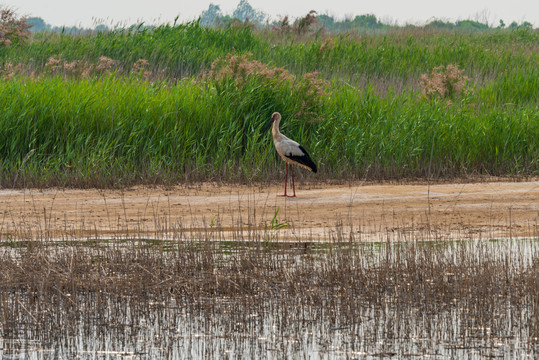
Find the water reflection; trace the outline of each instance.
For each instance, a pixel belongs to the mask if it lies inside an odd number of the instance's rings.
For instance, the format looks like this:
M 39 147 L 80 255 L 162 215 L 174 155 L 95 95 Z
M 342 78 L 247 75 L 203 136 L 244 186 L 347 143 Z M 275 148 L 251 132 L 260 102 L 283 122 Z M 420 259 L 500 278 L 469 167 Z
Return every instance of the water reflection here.
M 283 272 L 283 276 L 297 276 L 297 281 L 293 279 L 259 287 L 262 291 L 232 296 L 194 296 L 188 291 L 179 291 L 178 283 L 163 287 L 159 296 L 151 292 L 130 296 L 92 288 L 68 294 L 65 286 L 61 290 L 65 296 L 51 295 L 47 300 L 55 304 L 54 308 L 44 306 L 39 296 L 24 289 L 1 294 L 3 320 L 0 341 L 0 359 L 89 359 L 191 359 L 195 358 L 266 359 L 300 358 L 317 359 L 443 358 L 474 359 L 497 358 L 534 358 L 539 351 L 537 293 L 523 294 L 529 301 L 515 301 L 516 292 L 524 292 L 526 284 L 514 283 L 514 293 L 484 294 L 484 298 L 473 298 L 447 288 L 441 289 L 430 276 L 442 277 L 441 284 L 446 287 L 460 287 L 463 280 L 477 281 L 473 276 L 465 277 L 452 273 L 452 266 L 466 259 L 471 263 L 487 258 L 493 271 L 506 270 L 507 281 L 516 273 L 536 272 L 538 240 L 512 240 L 493 242 L 469 242 L 457 245 L 437 244 L 393 245 L 389 247 L 383 244 L 328 246 L 316 245 L 308 251 L 295 247 L 265 250 L 268 274 L 273 267 L 287 266 L 306 267 L 313 275 L 320 268 L 327 280 L 323 287 L 302 286 L 296 282 L 307 282 L 308 274 L 299 276 L 297 272 Z M 367 266 L 385 276 L 383 286 L 374 288 L 365 293 L 358 286 L 373 286 L 368 281 L 348 282 L 332 278 L 331 266 L 343 264 L 331 257 L 352 256 L 355 267 Z M 395 280 L 395 273 L 386 273 L 382 267 L 389 265 L 388 258 L 393 258 L 391 264 L 403 260 L 407 266 L 428 266 L 420 272 L 402 273 L 410 278 Z M 214 248 L 227 255 L 218 259 L 225 262 L 247 250 L 245 245 L 224 244 Z M 431 261 L 410 263 L 431 255 Z M 439 262 L 444 263 L 443 273 L 435 268 Z M 243 269 L 244 276 L 260 276 L 260 272 L 250 274 Z M 448 296 L 458 294 L 455 298 L 441 298 L 440 291 Z M 361 259 L 354 251 L 361 246 Z M 406 288 L 407 284 L 412 285 L 423 289 Z M 223 276 L 221 281 L 235 281 Z M 426 276 L 422 280 L 411 277 Z M 308 268 L 303 262 L 313 263 Z M 326 291 L 322 296 L 316 291 Z M 228 286 L 243 286 L 239 283 Z

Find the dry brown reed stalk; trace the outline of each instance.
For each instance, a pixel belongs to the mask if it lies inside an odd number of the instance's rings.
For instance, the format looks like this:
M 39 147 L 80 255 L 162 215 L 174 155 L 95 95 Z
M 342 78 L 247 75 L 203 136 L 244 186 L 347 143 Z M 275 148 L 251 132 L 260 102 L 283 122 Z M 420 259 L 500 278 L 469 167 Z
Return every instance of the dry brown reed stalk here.
M 301 76 L 296 76 L 292 74 L 286 69 L 278 67 L 271 67 L 256 60 L 251 60 L 252 54 L 248 53 L 244 55 L 227 54 L 225 58 L 219 58 L 212 63 L 208 76 L 219 83 L 234 82 L 238 87 L 242 87 L 251 81 L 255 81 L 260 82 L 272 89 L 287 88 L 294 91 L 298 96 L 301 103 L 300 110 L 294 115 L 298 118 L 308 118 L 312 120 L 321 120 L 321 118 L 316 112 L 311 109 L 317 109 L 322 98 L 327 95 L 327 91 L 329 84 L 326 80 L 320 78 L 319 73 L 315 72 L 307 73 Z
M 285 16 L 278 21 L 277 25 L 276 25 L 272 27 L 272 31 L 282 33 L 287 33 L 291 31 L 291 27 L 289 23 L 289 19 L 288 16 Z
M 68 61 L 57 55 L 49 57 L 44 70 L 45 74 L 55 75 L 59 75 L 77 78 L 87 78 L 95 76 L 109 75 L 113 73 L 122 73 L 123 70 L 120 62 L 105 56 L 100 56 L 95 65 L 86 60 L 76 60 Z M 144 59 L 138 59 L 133 65 L 130 72 L 146 80 L 157 79 L 164 79 L 165 69 L 155 73 L 149 70 L 149 62 Z M 3 72 L 8 73 L 7 67 Z
M 131 71 L 133 73 L 137 75 L 143 79 L 149 80 L 152 76 L 153 74 L 149 69 L 150 64 L 148 60 L 142 59 L 138 59 L 133 65 Z
M 447 305 L 459 301 L 478 307 L 508 301 L 515 306 L 534 306 L 539 267 L 536 259 L 516 268 L 515 263 L 517 257 L 530 258 L 517 248 L 507 255 L 500 255 L 492 244 L 484 242 L 454 242 L 446 244 L 416 243 L 384 243 L 376 245 L 360 245 L 349 243 L 277 243 L 264 240 L 248 243 L 215 242 L 209 239 L 180 241 L 148 240 L 142 238 L 120 243 L 95 242 L 59 243 L 43 241 L 32 241 L 2 250 L 1 265 L 1 291 L 52 296 L 91 291 L 104 291 L 118 296 L 151 297 L 163 301 L 163 296 L 176 295 L 187 296 L 197 301 L 207 297 L 253 296 L 262 293 L 268 296 L 291 292 L 310 293 L 312 302 L 321 303 L 336 292 L 346 302 L 359 300 L 381 306 L 387 299 L 404 305 L 433 307 Z M 198 234 L 215 236 L 215 230 L 208 229 Z M 516 240 L 501 246 L 519 247 Z M 532 251 L 537 251 L 537 246 L 530 241 Z
M 334 47 L 334 43 L 333 38 L 329 37 L 327 38 L 326 38 L 320 47 L 318 51 L 319 54 L 322 54 L 326 52 L 330 52 Z
M 30 25 L 26 21 L 25 17 L 18 18 L 14 10 L 8 9 L 2 9 L 0 12 L 0 46 L 8 46 L 19 43 L 27 41 L 30 35 L 30 30 L 29 32 Z
M 93 74 L 95 70 L 95 66 L 83 60 L 79 60 L 67 61 L 61 58 L 61 56 L 50 56 L 45 66 L 45 73 L 52 75 L 59 75 L 72 77 L 79 78 L 88 78 Z
M 22 63 L 16 64 L 18 65 L 14 65 L 10 62 L 6 62 L 8 63 L 5 63 L 2 70 L 0 70 L 1 77 L 5 80 L 8 80 L 13 78 L 19 74 L 23 73 L 24 66 Z
M 265 81 L 274 81 L 278 83 L 290 82 L 296 80 L 295 76 L 289 73 L 286 69 L 275 67 L 271 68 L 264 64 L 256 60 L 251 60 L 252 54 L 248 53 L 244 55 L 227 54 L 225 58 L 219 58 L 212 63 L 210 71 L 208 75 L 210 78 L 218 80 L 232 79 L 241 84 L 243 84 L 253 77 L 259 78 Z
M 318 13 L 314 10 L 311 10 L 309 13 L 302 18 L 295 22 L 293 26 L 293 30 L 297 32 L 299 34 L 304 34 L 309 31 L 312 27 L 318 23 L 317 19 L 316 18 L 316 13 Z
M 98 336 L 105 336 L 116 327 L 133 330 L 153 318 L 156 324 L 150 335 L 164 337 L 169 331 L 200 316 L 208 325 L 199 331 L 212 335 L 221 325 L 226 329 L 224 338 L 247 332 L 256 338 L 267 316 L 279 318 L 278 336 L 299 337 L 306 324 L 322 323 L 331 328 L 346 328 L 352 338 L 367 338 L 374 344 L 382 338 L 426 331 L 440 338 L 449 337 L 453 341 L 466 332 L 468 336 L 496 340 L 519 328 L 518 338 L 533 343 L 539 334 L 539 326 L 532 319 L 539 311 L 538 287 L 539 269 L 536 257 L 538 242 L 533 240 L 484 241 L 383 243 L 359 244 L 353 239 L 320 243 L 273 242 L 264 231 L 252 230 L 248 238 L 238 234 L 238 241 L 212 241 L 217 238 L 225 239 L 219 217 L 190 233 L 195 236 L 189 239 L 179 225 L 175 240 L 147 240 L 142 232 L 133 234 L 130 241 L 74 241 L 58 242 L 49 240 L 3 243 L 0 249 L 0 312 L 2 337 L 17 333 L 23 326 L 47 342 L 66 336 L 66 344 L 80 331 L 95 338 L 95 329 L 110 329 Z M 425 328 L 425 317 L 444 316 L 460 330 L 458 334 L 432 332 L 437 326 Z M 336 238 L 342 232 L 342 223 L 336 226 Z M 379 325 L 386 329 L 378 332 Z
M 23 228 L 17 232 L 28 237 L 23 243 L 3 236 L 0 246 L 0 338 L 24 338 L 28 333 L 48 344 L 62 338 L 69 349 L 80 334 L 92 339 L 114 335 L 122 339 L 126 331 L 140 339 L 150 337 L 186 339 L 177 333 L 199 318 L 207 327 L 196 328 L 196 333 L 213 334 L 224 328 L 223 339 L 237 339 L 238 333 L 253 339 L 261 338 L 261 328 L 273 319 L 279 323 L 276 337 L 301 338 L 306 326 L 322 326 L 321 339 L 327 341 L 327 328 L 346 329 L 352 342 L 368 338 L 363 346 L 374 346 L 383 339 L 397 338 L 404 342 L 413 333 L 420 337 L 430 337 L 453 344 L 464 338 L 495 342 L 512 335 L 529 348 L 539 336 L 539 326 L 535 320 L 539 312 L 537 240 L 502 240 L 494 242 L 478 240 L 423 242 L 433 236 L 429 229 L 417 229 L 401 242 L 387 240 L 376 243 L 359 243 L 352 230 L 348 233 L 343 220 L 335 224 L 330 242 L 293 242 L 279 237 L 279 226 L 266 226 L 263 230 L 249 224 L 259 224 L 255 211 L 249 209 L 246 215 L 241 212 L 242 203 L 238 202 L 238 214 L 217 212 L 211 219 L 192 221 L 189 230 L 177 221 L 172 237 L 168 232 L 174 221 L 149 203 L 143 217 L 152 216 L 159 232 L 153 240 L 144 228 L 128 227 L 127 216 L 118 219 L 118 228 L 130 234 L 124 239 L 109 240 L 85 235 L 86 239 L 66 236 L 62 241 L 55 240 L 51 231 L 51 209 L 42 215 L 44 223 L 26 234 Z M 224 227 L 222 218 L 233 215 L 232 226 Z M 441 320 L 456 332 L 439 328 Z M 225 232 L 234 232 L 232 242 Z M 531 228 L 529 233 L 537 235 L 536 228 Z
M 315 10 L 311 10 L 310 12 L 303 17 L 298 19 L 290 26 L 289 17 L 287 16 L 282 17 L 271 29 L 272 32 L 282 34 L 287 34 L 294 33 L 298 35 L 304 35 L 308 34 L 313 31 L 318 23 L 317 16 L 317 12 Z M 317 35 L 320 35 L 321 33 L 325 33 L 325 26 L 317 29 Z
M 420 81 L 420 85 L 423 95 L 428 99 L 438 98 L 447 100 L 447 104 L 450 106 L 453 100 L 462 94 L 469 79 L 467 76 L 463 75 L 463 70 L 460 70 L 457 65 L 449 64 L 450 65 L 434 67 L 430 73 L 421 75 Z
M 118 66 L 117 64 L 118 62 L 108 57 L 104 56 L 100 56 L 98 60 L 98 64 L 96 65 L 96 69 L 98 70 L 111 72 L 112 71 Z

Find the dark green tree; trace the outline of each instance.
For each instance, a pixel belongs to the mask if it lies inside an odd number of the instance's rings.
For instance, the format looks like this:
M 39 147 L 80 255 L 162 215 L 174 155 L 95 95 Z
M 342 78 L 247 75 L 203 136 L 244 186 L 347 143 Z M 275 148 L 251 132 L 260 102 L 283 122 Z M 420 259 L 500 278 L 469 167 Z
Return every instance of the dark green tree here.
M 30 17 L 26 19 L 26 21 L 30 26 L 29 30 L 38 32 L 39 31 L 46 31 L 51 29 L 50 25 L 47 24 L 42 18 L 38 17 Z
M 488 25 L 477 21 L 471 20 L 463 20 L 461 21 L 457 21 L 455 25 L 457 29 L 461 30 L 472 31 L 478 31 L 487 30 L 489 29 Z
M 383 25 L 378 20 L 375 15 L 371 14 L 366 14 L 364 15 L 356 16 L 353 21 L 355 27 L 367 28 L 372 29 L 381 28 Z
M 212 3 L 211 2 L 207 10 L 203 11 L 201 15 L 200 20 L 201 25 L 206 26 L 216 26 L 219 22 L 219 18 L 220 20 L 223 16 L 219 5 L 216 5 Z
M 241 0 L 232 15 L 233 18 L 236 18 L 244 22 L 247 20 L 252 23 L 259 24 L 265 20 L 266 16 L 262 11 L 256 10 L 249 4 L 247 0 Z

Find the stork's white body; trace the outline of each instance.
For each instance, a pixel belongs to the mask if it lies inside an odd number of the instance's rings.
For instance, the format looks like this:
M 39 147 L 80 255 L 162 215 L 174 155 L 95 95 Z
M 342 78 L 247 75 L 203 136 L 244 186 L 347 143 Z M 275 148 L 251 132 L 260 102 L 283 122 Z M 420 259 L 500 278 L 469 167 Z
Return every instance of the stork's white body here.
M 293 160 L 292 156 L 293 157 L 300 157 L 305 156 L 306 152 L 303 151 L 301 146 L 295 141 L 290 139 L 281 133 L 280 133 L 274 122 L 273 127 L 272 134 L 275 147 L 278 153 L 285 162 L 286 163 L 298 165 L 312 171 L 311 168 L 297 161 Z
M 272 116 L 270 123 L 272 123 L 272 136 L 275 147 L 278 153 L 286 164 L 285 187 L 285 191 L 283 196 L 287 196 L 286 190 L 288 179 L 288 166 L 293 164 L 298 165 L 316 173 L 317 171 L 317 165 L 312 160 L 306 150 L 297 142 L 288 138 L 279 131 L 279 127 L 281 116 L 277 111 Z M 293 198 L 295 195 L 294 173 L 292 168 Z

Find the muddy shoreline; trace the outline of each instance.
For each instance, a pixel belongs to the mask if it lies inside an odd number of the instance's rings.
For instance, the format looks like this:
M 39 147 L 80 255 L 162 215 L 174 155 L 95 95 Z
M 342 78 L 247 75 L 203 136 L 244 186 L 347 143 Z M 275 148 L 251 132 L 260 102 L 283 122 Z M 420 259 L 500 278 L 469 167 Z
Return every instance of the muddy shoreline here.
M 537 237 L 539 232 L 539 181 L 521 182 L 371 184 L 360 182 L 343 185 L 314 184 L 297 186 L 297 198 L 285 198 L 276 196 L 282 192 L 281 186 L 250 186 L 203 184 L 162 188 L 138 187 L 122 190 L 36 189 L 14 190 L 0 190 L 0 236 L 5 239 L 60 238 L 155 237 L 173 237 L 181 232 L 186 237 L 209 229 L 219 231 L 221 238 L 241 239 L 247 231 L 265 231 L 278 240 L 301 241 L 324 241 L 332 239 L 362 241 L 397 241 L 416 240 L 420 237 L 427 240 L 477 238 Z

